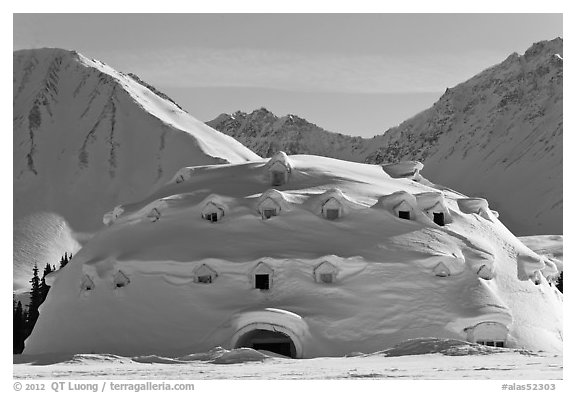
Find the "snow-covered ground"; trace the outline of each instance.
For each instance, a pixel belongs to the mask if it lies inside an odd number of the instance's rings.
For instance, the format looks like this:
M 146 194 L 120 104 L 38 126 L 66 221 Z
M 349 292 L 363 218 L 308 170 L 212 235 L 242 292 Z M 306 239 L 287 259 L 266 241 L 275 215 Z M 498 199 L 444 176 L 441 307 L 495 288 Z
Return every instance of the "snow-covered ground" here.
M 450 340 L 422 339 L 402 344 L 391 350 L 345 357 L 327 357 L 308 359 L 295 359 L 283 358 L 272 353 L 260 352 L 245 347 L 229 351 L 221 348 L 216 348 L 208 352 L 175 358 L 155 356 L 125 357 L 101 354 L 62 356 L 15 356 L 14 379 L 180 379 L 194 380 L 215 379 L 407 379 L 448 379 L 553 380 L 562 379 L 563 361 L 562 355 L 543 352 L 493 348 Z

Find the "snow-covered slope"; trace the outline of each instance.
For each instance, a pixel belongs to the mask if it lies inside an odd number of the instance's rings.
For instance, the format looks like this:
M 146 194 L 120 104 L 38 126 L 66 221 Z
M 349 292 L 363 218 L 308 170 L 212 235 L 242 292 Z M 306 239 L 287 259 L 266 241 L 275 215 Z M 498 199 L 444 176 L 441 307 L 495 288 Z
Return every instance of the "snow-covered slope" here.
M 15 276 L 29 275 L 31 263 L 56 263 L 64 252 L 78 247 L 72 239 L 61 242 L 52 241 L 58 231 L 53 229 L 68 226 L 77 231 L 90 232 L 100 227 L 102 214 L 120 202 L 132 200 L 148 193 L 182 166 L 223 163 L 239 163 L 259 157 L 233 139 L 216 131 L 195 119 L 165 96 L 135 77 L 119 72 L 96 60 L 91 60 L 77 53 L 59 49 L 36 49 L 13 52 L 13 154 L 15 250 Z M 37 242 L 50 243 L 53 249 L 38 253 L 32 250 Z
M 562 147 L 563 59 L 562 38 L 536 43 L 521 56 L 514 53 L 501 63 L 450 89 L 431 107 L 382 135 L 369 139 L 332 134 L 293 115 L 279 118 L 264 109 L 248 114 L 238 112 L 232 115 L 222 115 L 207 124 L 234 137 L 263 156 L 269 156 L 279 149 L 292 153 L 315 154 L 360 162 L 383 163 L 404 160 L 416 160 L 425 163 L 423 174 L 440 183 L 471 195 L 481 196 L 490 199 L 492 207 L 500 212 L 502 221 L 517 235 L 562 234 Z
M 94 236 L 63 270 L 50 275 L 48 281 L 52 286 L 33 333 L 26 342 L 25 354 L 56 352 L 176 355 L 209 350 L 217 345 L 227 348 L 250 345 L 249 336 L 257 329 L 289 336 L 296 357 L 339 356 L 356 351 L 373 352 L 412 338 L 431 337 L 478 340 L 488 321 L 489 339 L 506 341 L 506 346 L 557 351 L 562 349 L 562 295 L 547 283 L 559 272 L 553 263 L 526 247 L 500 223 L 487 204 L 435 185 L 419 176 L 392 179 L 380 166 L 348 162 L 322 157 L 301 155 L 291 156 L 276 155 L 277 166 L 262 160 L 242 164 L 201 166 L 181 170 L 164 186 L 139 202 L 118 207 L 104 217 L 109 226 Z M 269 170 L 283 170 L 288 173 L 288 182 L 271 191 Z M 259 274 L 268 275 L 269 290 L 257 289 Z M 276 215 L 264 220 L 265 209 L 276 208 Z M 409 220 L 398 218 L 398 209 L 409 213 Z M 435 224 L 441 212 L 446 226 Z M 331 215 L 334 209 L 340 218 L 328 220 Z

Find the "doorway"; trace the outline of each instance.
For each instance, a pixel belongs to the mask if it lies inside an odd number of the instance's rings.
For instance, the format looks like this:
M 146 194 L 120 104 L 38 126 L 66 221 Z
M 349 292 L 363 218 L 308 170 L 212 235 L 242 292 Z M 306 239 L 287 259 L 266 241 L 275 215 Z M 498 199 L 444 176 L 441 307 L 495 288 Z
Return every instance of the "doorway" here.
M 293 342 L 289 336 L 281 332 L 261 329 L 255 329 L 246 333 L 239 338 L 235 346 L 237 348 L 243 347 L 252 348 L 256 350 L 263 350 L 275 353 L 292 358 L 296 358 L 297 356 L 296 348 Z

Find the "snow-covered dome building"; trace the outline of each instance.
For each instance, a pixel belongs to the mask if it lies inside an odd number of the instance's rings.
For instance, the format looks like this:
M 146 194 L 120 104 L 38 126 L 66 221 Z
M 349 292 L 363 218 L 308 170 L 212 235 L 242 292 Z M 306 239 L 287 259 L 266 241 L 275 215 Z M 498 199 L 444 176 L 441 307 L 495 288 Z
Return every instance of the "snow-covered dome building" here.
M 562 267 L 526 247 L 492 214 L 489 221 L 476 216 L 488 208 L 483 201 L 467 200 L 459 193 L 437 188 L 431 182 L 391 178 L 378 166 L 312 156 L 279 154 L 276 159 L 255 161 L 242 164 L 197 167 L 179 173 L 195 173 L 181 182 L 171 181 L 141 201 L 125 204 L 108 218 L 115 221 L 90 239 L 66 267 L 50 275 L 52 286 L 31 336 L 25 341 L 25 355 L 55 352 L 178 355 L 206 351 L 218 346 L 227 348 L 248 347 L 276 352 L 295 358 L 342 355 L 353 352 L 374 352 L 413 338 L 432 337 L 468 340 L 488 345 L 555 351 L 562 350 L 562 295 L 549 283 Z M 274 190 L 262 174 L 282 172 L 282 191 Z

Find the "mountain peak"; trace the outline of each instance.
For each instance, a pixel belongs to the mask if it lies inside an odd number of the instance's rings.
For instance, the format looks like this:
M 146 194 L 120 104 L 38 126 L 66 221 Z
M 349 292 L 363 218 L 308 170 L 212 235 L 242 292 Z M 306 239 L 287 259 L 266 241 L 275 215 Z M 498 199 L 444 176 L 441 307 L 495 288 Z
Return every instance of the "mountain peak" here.
M 563 39 L 559 37 L 552 40 L 545 40 L 537 42 L 533 44 L 525 51 L 524 56 L 527 59 L 543 55 L 551 55 L 558 54 L 562 56 L 563 52 Z
M 562 205 L 562 38 L 541 42 L 534 43 L 522 56 L 514 52 L 502 62 L 483 71 L 468 80 L 448 89 L 432 107 L 416 115 L 382 135 L 367 139 L 331 133 L 293 114 L 282 116 L 248 116 L 241 121 L 217 124 L 216 119 L 208 124 L 240 141 L 262 156 L 269 156 L 279 150 L 292 154 L 313 154 L 348 160 L 380 164 L 401 161 L 419 161 L 425 164 L 424 174 L 447 186 L 457 188 L 470 195 L 480 195 L 494 201 L 494 206 L 503 210 L 503 221 L 516 232 L 522 234 L 561 233 L 561 209 L 555 208 Z M 482 183 L 474 173 L 491 174 L 490 184 Z M 516 195 L 521 204 L 509 196 Z M 536 178 L 518 183 L 530 176 Z M 535 212 L 527 218 L 526 211 Z
M 97 60 L 91 60 L 76 52 L 55 48 L 43 48 L 13 52 L 13 150 L 14 228 L 18 227 L 19 220 L 40 214 L 50 214 L 60 220 L 52 226 L 35 222 L 24 227 L 27 234 L 31 227 L 41 231 L 47 228 L 45 233 L 30 235 L 30 241 L 34 242 L 37 237 L 48 238 L 61 236 L 52 228 L 59 227 L 62 220 L 77 230 L 90 231 L 100 227 L 102 214 L 120 203 L 124 203 L 149 192 L 170 179 L 176 171 L 185 166 L 243 162 L 260 158 L 235 140 L 207 126 L 179 108 L 175 102 L 139 78 L 117 71 Z M 14 256 L 22 264 L 13 270 L 22 274 L 29 271 L 30 263 L 44 263 L 50 256 L 44 254 L 36 256 Z M 15 250 L 37 249 L 15 239 Z M 68 250 L 52 250 L 51 256 L 57 256 Z

